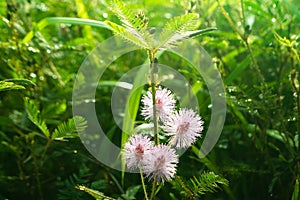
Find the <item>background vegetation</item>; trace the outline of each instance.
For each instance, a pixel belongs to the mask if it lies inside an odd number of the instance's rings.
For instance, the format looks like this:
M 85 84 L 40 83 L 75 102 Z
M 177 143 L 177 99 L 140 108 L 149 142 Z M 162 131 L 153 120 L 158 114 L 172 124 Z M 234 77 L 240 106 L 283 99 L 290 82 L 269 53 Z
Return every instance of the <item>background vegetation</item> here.
M 141 199 L 143 195 L 140 186 L 138 175 L 125 174 L 125 184 L 121 184 L 121 172 L 112 170 L 101 164 L 88 153 L 77 136 L 73 120 L 80 120 L 83 129 L 86 125 L 83 119 L 78 118 L 72 119 L 71 105 L 72 92 L 75 76 L 81 64 L 90 51 L 98 44 L 113 35 L 111 31 L 92 21 L 82 21 L 73 18 L 85 18 L 100 21 L 110 20 L 120 24 L 116 16 L 110 11 L 110 2 L 102 0 L 54 0 L 50 1 L 32 0 L 0 0 L 0 141 L 0 199 L 93 199 L 88 195 L 74 187 L 78 185 L 83 185 L 100 191 L 109 196 L 127 199 Z M 299 199 L 300 153 L 299 149 L 300 115 L 300 102 L 298 76 L 300 64 L 299 54 L 300 4 L 298 0 L 254 0 L 172 1 L 143 1 L 131 0 L 124 2 L 132 8 L 137 10 L 143 10 L 149 18 L 149 26 L 162 27 L 169 18 L 189 12 L 194 12 L 200 15 L 199 29 L 216 26 L 218 30 L 203 35 L 197 38 L 198 43 L 211 55 L 222 76 L 226 90 L 227 114 L 224 128 L 217 145 L 206 158 L 200 159 L 197 153 L 201 146 L 202 139 L 180 158 L 178 173 L 187 179 L 210 170 L 228 180 L 230 185 L 217 193 L 206 193 L 202 199 Z M 113 87 L 103 84 L 97 91 L 96 106 L 99 121 L 114 143 L 119 144 L 121 132 L 113 122 L 110 107 L 110 97 Z M 137 52 L 134 56 L 130 54 L 118 59 L 105 73 L 106 80 L 116 81 L 133 66 L 143 63 L 147 55 L 143 52 Z M 171 54 L 163 54 L 160 58 L 160 62 L 179 70 L 193 85 L 202 80 L 201 75 L 192 73 L 190 67 L 178 62 L 178 58 Z M 199 99 L 201 114 L 208 125 L 210 117 L 209 94 L 204 85 L 197 95 Z M 175 183 L 166 183 L 158 196 L 161 199 L 180 199 L 180 191 Z M 67 18 L 48 18 L 50 17 L 69 17 Z

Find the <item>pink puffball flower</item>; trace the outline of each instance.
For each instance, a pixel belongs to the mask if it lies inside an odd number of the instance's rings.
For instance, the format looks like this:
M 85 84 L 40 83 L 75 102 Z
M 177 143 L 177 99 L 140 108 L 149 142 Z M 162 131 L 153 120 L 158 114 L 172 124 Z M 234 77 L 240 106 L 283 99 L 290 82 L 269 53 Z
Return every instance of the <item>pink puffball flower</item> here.
M 155 179 L 156 181 L 164 183 L 165 180 L 169 180 L 173 178 L 176 172 L 176 168 L 178 161 L 178 157 L 174 149 L 173 149 L 169 146 L 161 144 L 160 145 L 154 146 L 151 150 L 151 154 L 147 154 L 149 155 L 145 158 L 145 160 L 143 168 L 145 174 L 151 179 Z
M 197 137 L 201 137 L 201 134 L 200 134 L 203 130 L 203 126 L 204 122 L 202 121 L 200 116 L 191 109 L 181 109 L 176 113 L 168 118 L 164 123 L 163 130 L 164 128 L 166 136 L 171 136 L 169 142 L 170 145 L 176 148 L 185 148 L 189 147 L 196 141 Z
M 176 100 L 175 100 L 173 95 L 169 89 L 158 87 L 156 90 L 155 100 L 156 104 L 155 103 L 157 116 L 159 120 L 163 121 L 166 117 L 174 112 Z M 141 111 L 141 115 L 145 117 L 146 120 L 152 120 L 153 118 L 153 106 L 152 95 L 151 91 L 147 91 L 146 95 L 143 96 L 141 102 L 142 100 L 143 106 Z
M 153 142 L 147 137 L 140 134 L 136 134 L 138 135 L 134 135 L 126 142 L 124 148 L 125 152 L 126 164 L 129 169 L 136 169 L 142 166 L 143 164 L 144 158 L 149 152 L 153 145 Z

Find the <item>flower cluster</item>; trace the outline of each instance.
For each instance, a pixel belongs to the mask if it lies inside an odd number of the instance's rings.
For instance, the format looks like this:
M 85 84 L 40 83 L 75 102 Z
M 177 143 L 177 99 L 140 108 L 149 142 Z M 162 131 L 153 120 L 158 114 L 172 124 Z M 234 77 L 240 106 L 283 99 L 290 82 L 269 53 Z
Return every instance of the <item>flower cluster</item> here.
M 138 134 L 132 136 L 125 145 L 125 155 L 127 167 L 130 169 L 135 169 L 140 168 L 147 177 L 163 183 L 165 180 L 169 180 L 173 178 L 176 172 L 176 168 L 178 161 L 178 156 L 176 153 L 175 149 L 182 148 L 187 148 L 191 146 L 201 134 L 203 130 L 203 122 L 198 114 L 191 109 L 182 108 L 177 111 L 175 109 L 176 101 L 171 91 L 165 88 L 157 87 L 155 95 L 155 101 L 156 115 L 159 121 L 160 128 L 169 139 L 167 144 L 160 144 L 154 145 L 153 141 L 151 141 L 150 137 Z M 143 106 L 140 114 L 147 120 L 153 120 L 153 95 L 149 90 L 141 99 Z
M 175 174 L 176 170 L 176 166 L 178 162 L 178 157 L 173 149 L 169 146 L 163 144 L 154 146 L 148 137 L 138 134 L 131 137 L 125 146 L 125 155 L 127 167 L 130 169 L 134 169 L 140 167 L 141 167 L 146 175 L 152 179 L 155 179 L 160 182 L 164 182 L 164 180 L 170 180 Z

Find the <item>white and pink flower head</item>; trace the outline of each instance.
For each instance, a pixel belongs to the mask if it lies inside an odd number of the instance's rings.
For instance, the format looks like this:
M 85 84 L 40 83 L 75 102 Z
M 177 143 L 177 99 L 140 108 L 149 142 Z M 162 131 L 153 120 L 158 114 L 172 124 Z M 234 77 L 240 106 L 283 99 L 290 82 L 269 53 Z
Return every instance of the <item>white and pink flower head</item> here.
M 175 150 L 171 148 L 172 147 L 166 145 L 160 144 L 161 145 L 154 146 L 151 150 L 151 154 L 145 158 L 143 169 L 145 173 L 150 179 L 154 179 L 159 182 L 164 182 L 165 180 L 169 180 L 173 178 L 176 172 L 176 169 L 178 161 L 178 156 L 175 151 Z
M 125 153 L 126 163 L 128 168 L 131 169 L 136 169 L 143 165 L 144 159 L 150 152 L 151 147 L 152 149 L 153 143 L 148 137 L 138 134 L 137 135 L 133 135 L 127 142 L 124 147 Z
M 162 121 L 168 116 L 174 112 L 176 100 L 175 101 L 174 96 L 171 92 L 171 91 L 165 88 L 158 87 L 156 90 L 155 98 L 156 106 L 156 113 L 159 120 Z M 153 106 L 152 95 L 151 91 L 147 91 L 147 93 L 143 96 L 141 102 L 142 100 L 143 106 L 141 111 L 141 115 L 145 117 L 146 120 L 152 120 L 153 118 Z
M 202 121 L 200 116 L 192 110 L 190 109 L 180 109 L 178 113 L 177 111 L 174 115 L 168 117 L 168 119 L 164 121 L 164 125 L 163 128 L 167 136 L 171 136 L 169 142 L 170 145 L 175 147 L 176 148 L 185 148 L 189 147 L 195 142 L 198 137 L 202 137 L 200 133 L 203 131 L 203 126 L 204 122 Z

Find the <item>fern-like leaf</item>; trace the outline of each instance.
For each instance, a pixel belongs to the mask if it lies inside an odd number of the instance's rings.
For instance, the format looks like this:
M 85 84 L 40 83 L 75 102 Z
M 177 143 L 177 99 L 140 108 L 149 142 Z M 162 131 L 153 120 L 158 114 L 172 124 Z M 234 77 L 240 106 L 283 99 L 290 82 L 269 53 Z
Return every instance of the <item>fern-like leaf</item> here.
M 114 23 L 110 21 L 104 21 L 115 34 L 120 36 L 127 41 L 132 43 L 142 48 L 146 49 L 150 49 L 151 45 L 151 35 L 148 33 L 147 28 L 148 22 L 148 18 L 145 17 L 144 13 L 140 11 L 138 14 L 134 14 L 134 12 L 123 4 L 123 2 L 119 0 L 113 0 L 112 3 L 112 9 L 116 14 L 121 21 L 123 25 L 119 25 Z
M 124 5 L 122 1 L 118 0 L 112 0 L 112 9 L 116 14 L 122 23 L 121 26 L 115 23 L 110 21 L 104 21 L 108 26 L 114 33 L 127 41 L 144 49 L 149 50 L 164 50 L 172 47 L 176 45 L 185 39 L 197 36 L 204 33 L 209 31 L 216 30 L 216 28 L 211 28 L 200 30 L 195 30 L 198 25 L 197 18 L 198 20 L 198 15 L 194 13 L 190 13 L 172 18 L 169 22 L 167 22 L 164 28 L 160 34 L 158 34 L 158 38 L 153 39 L 154 35 L 150 33 L 147 29 L 148 23 L 148 17 L 147 19 L 142 11 L 135 15 L 133 11 Z
M 26 112 L 30 121 L 34 123 L 42 132 L 48 139 L 50 137 L 50 133 L 45 122 L 40 116 L 40 112 L 37 105 L 36 105 L 34 101 L 29 99 L 30 98 L 25 98 L 25 106 Z
M 176 177 L 176 179 L 177 180 L 173 181 L 173 184 L 178 191 L 180 191 L 181 195 L 188 199 L 196 199 L 200 196 L 204 194 L 209 192 L 211 193 L 215 192 L 219 189 L 221 189 L 221 185 L 227 186 L 228 185 L 228 181 L 224 178 L 211 172 L 201 174 L 199 177 L 195 177 L 191 178 L 188 182 L 180 177 Z
M 220 176 L 215 174 L 212 172 L 207 172 L 209 173 L 204 173 L 199 176 L 201 177 L 194 177 L 189 181 L 192 183 L 192 187 L 191 188 L 194 193 L 198 195 L 200 195 L 204 194 L 208 192 L 214 192 L 218 189 L 220 189 L 220 185 L 224 185 L 226 186 L 228 185 L 228 181 L 224 178 Z
M 142 32 L 146 30 L 148 24 L 148 20 L 145 16 L 143 12 L 140 11 L 139 13 L 135 15 L 134 12 L 123 4 L 123 2 L 119 0 L 113 0 L 112 3 L 112 10 L 116 13 L 118 17 L 121 21 L 123 26 L 130 29 L 134 29 L 138 31 L 142 31 Z
M 13 90 L 25 89 L 25 88 L 24 86 L 15 84 L 15 83 L 3 81 L 0 81 L 0 91 Z
M 71 119 L 70 119 L 66 122 L 61 123 L 54 131 L 52 134 L 51 138 L 53 139 L 60 140 L 64 138 L 70 138 L 75 137 L 77 132 L 83 131 L 87 126 L 87 122 L 83 117 L 79 116 L 75 116 Z
M 25 79 L 6 79 L 3 81 L 8 82 L 10 82 L 20 85 L 27 87 L 34 87 L 36 86 L 35 83 L 32 82 L 32 81 Z
M 189 36 L 190 34 L 188 31 L 196 30 L 197 24 L 198 15 L 194 13 L 189 13 L 184 15 L 183 15 L 172 18 L 165 26 L 159 37 L 160 45 L 156 48 L 161 49 L 166 49 L 176 45 L 178 43 Z
M 123 39 L 137 46 L 144 49 L 149 49 L 150 47 L 150 46 L 144 38 L 137 30 L 133 29 L 127 29 L 113 22 L 109 21 L 105 21 L 105 22 L 110 28 L 114 33 L 114 34 L 119 36 Z
M 36 85 L 31 81 L 26 79 L 5 79 L 7 80 L 0 81 L 0 92 L 3 91 L 9 90 L 13 90 L 26 89 L 26 86 L 28 86 L 32 87 Z

